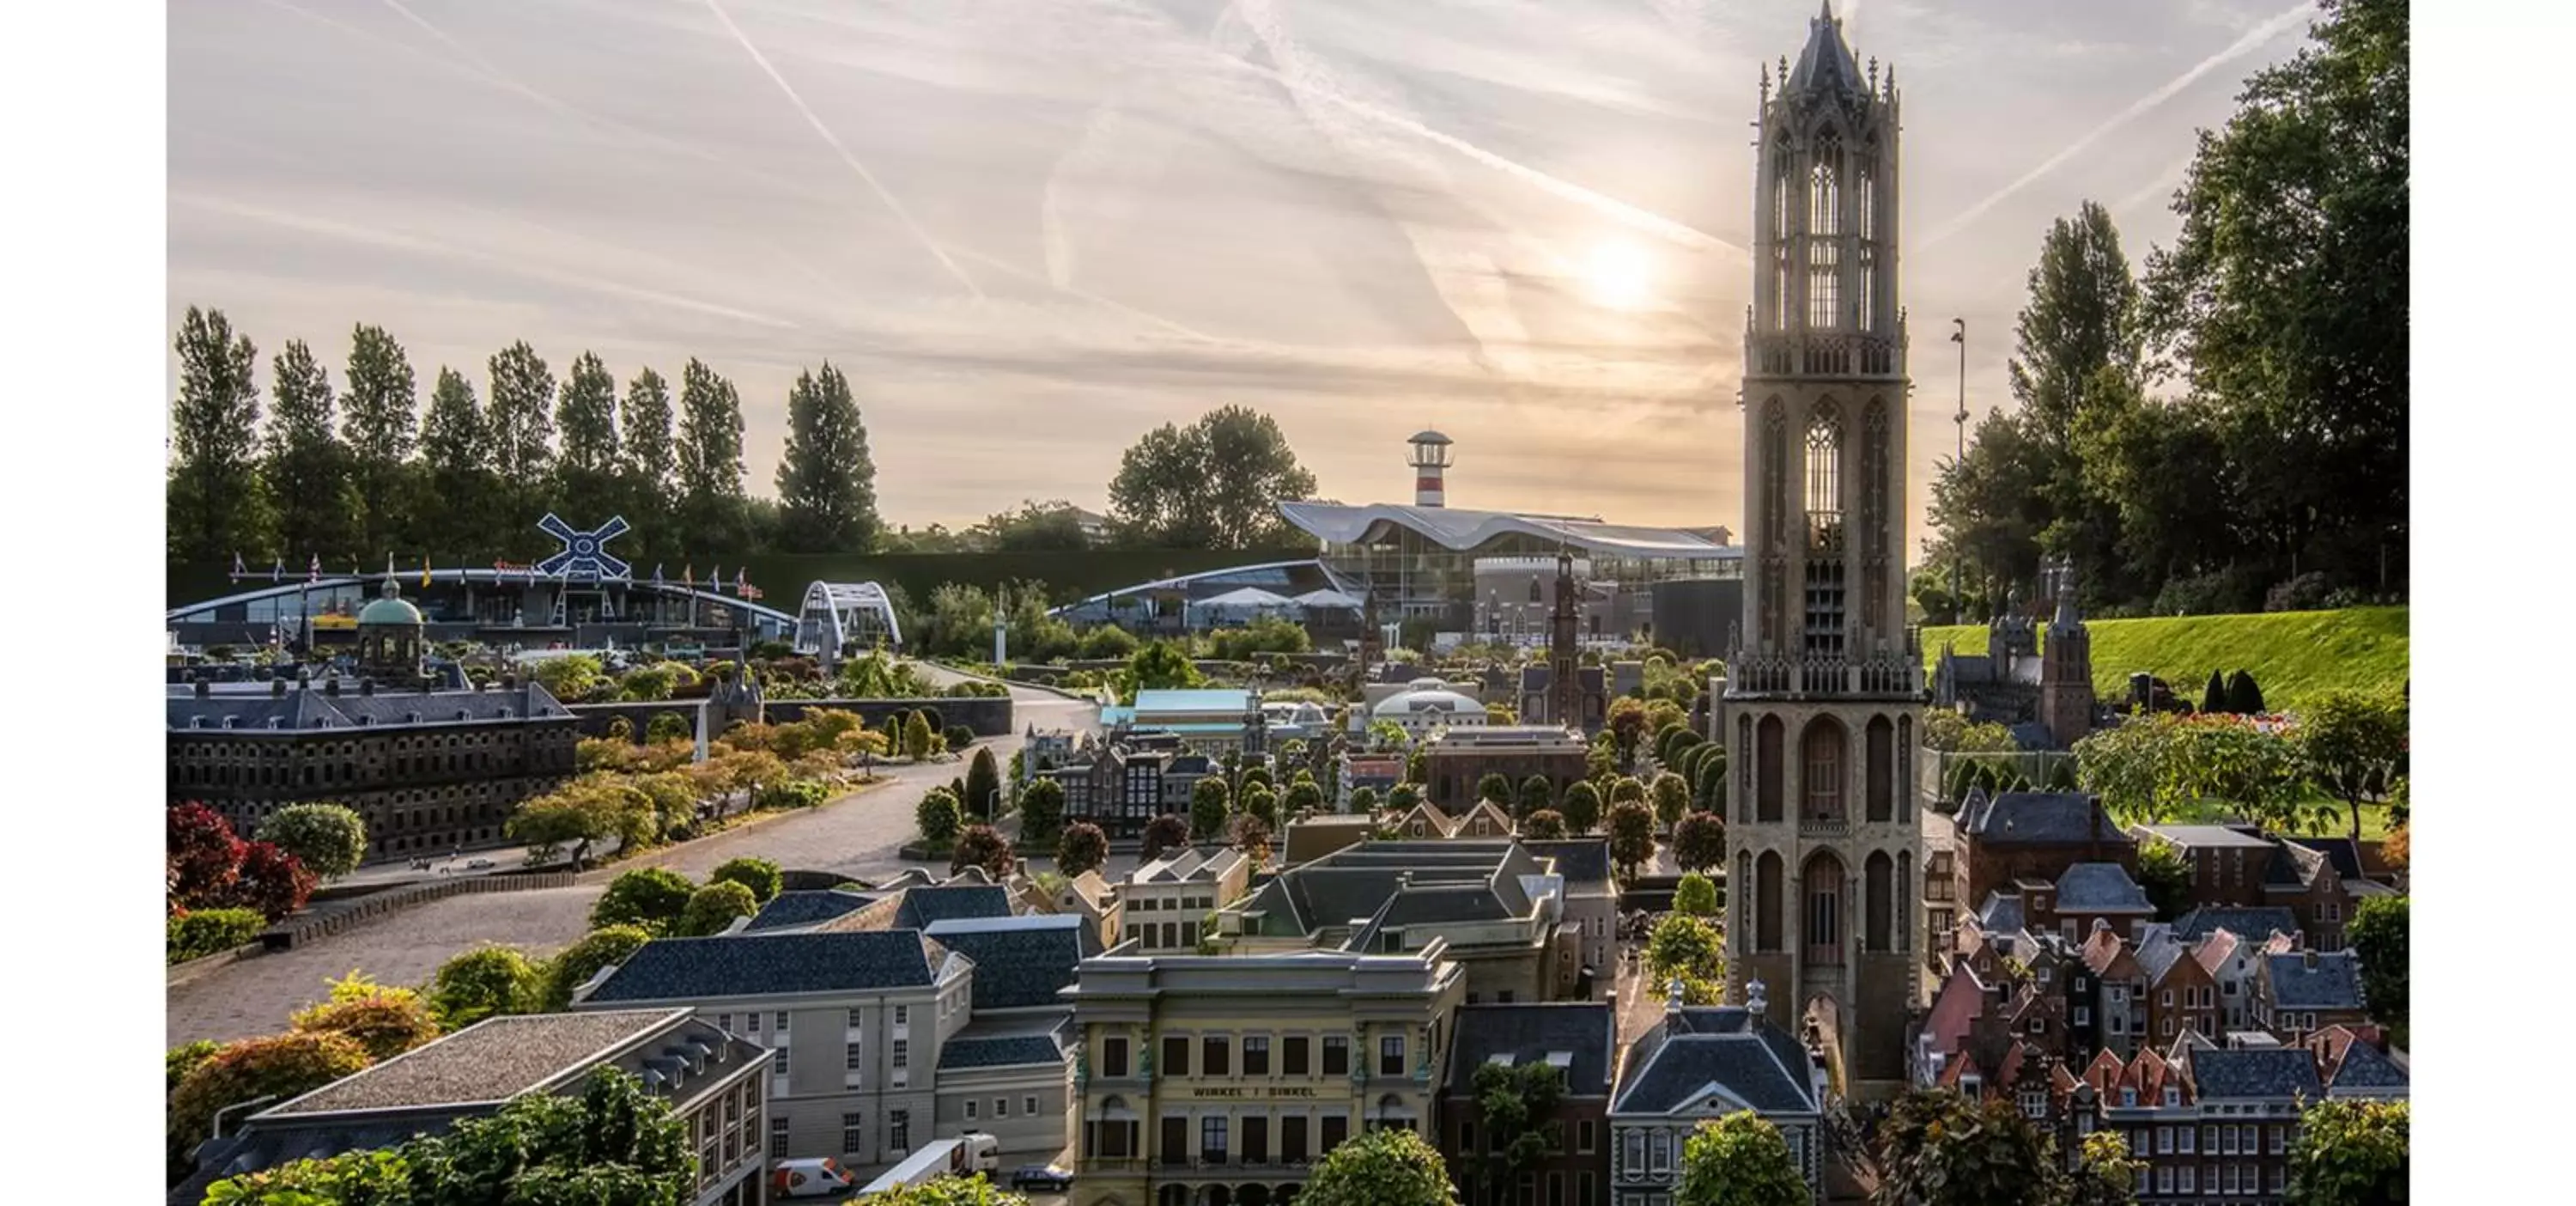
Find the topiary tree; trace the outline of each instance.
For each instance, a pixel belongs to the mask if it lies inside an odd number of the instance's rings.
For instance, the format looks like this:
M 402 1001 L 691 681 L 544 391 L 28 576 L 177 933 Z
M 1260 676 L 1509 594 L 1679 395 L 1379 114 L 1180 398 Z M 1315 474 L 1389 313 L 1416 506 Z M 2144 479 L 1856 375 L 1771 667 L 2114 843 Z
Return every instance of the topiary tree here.
M 1519 824 L 1519 836 L 1528 840 L 1542 841 L 1563 839 L 1566 835 L 1566 824 L 1563 815 L 1554 809 L 1539 809 L 1528 814 Z
M 1098 826 L 1085 822 L 1077 822 L 1063 829 L 1055 847 L 1055 870 L 1064 876 L 1073 877 L 1104 866 L 1108 852 L 1106 835 Z
M 1347 803 L 1347 811 L 1353 814 L 1366 815 L 1375 813 L 1381 806 L 1381 799 L 1377 789 L 1369 786 L 1360 786 L 1352 792 Z
M 707 883 L 690 896 L 674 928 L 677 937 L 700 937 L 717 935 L 726 931 L 736 918 L 754 915 L 760 907 L 752 889 L 737 880 L 724 880 Z
M 1690 812 L 1674 826 L 1672 845 L 1676 863 L 1687 871 L 1697 872 L 1710 870 L 1722 865 L 1726 852 L 1726 829 L 1720 813 L 1712 812 Z
M 368 844 L 364 822 L 357 812 L 341 804 L 314 802 L 287 805 L 268 817 L 257 830 L 258 840 L 270 843 L 289 854 L 320 878 L 334 879 L 354 871 L 363 861 Z
M 686 876 L 663 868 L 640 868 L 620 873 L 596 901 L 589 915 L 589 927 L 594 930 L 630 924 L 651 933 L 665 933 L 678 921 L 696 887 Z
M 1223 776 L 1212 775 L 1199 779 L 1192 789 L 1188 826 L 1189 836 L 1201 840 L 1213 840 L 1221 835 L 1231 810 L 1230 794 Z
M 1386 797 L 1386 809 L 1400 813 L 1409 812 L 1422 801 L 1419 787 L 1411 782 L 1400 783 L 1390 790 Z
M 932 752 L 934 733 L 926 717 L 921 712 L 912 712 L 906 719 L 903 726 L 901 748 L 910 760 L 917 762 L 926 760 Z
M 1310 778 L 1303 778 L 1291 785 L 1281 799 L 1280 808 L 1290 817 L 1305 816 L 1322 809 L 1324 802 L 1322 788 Z
M 953 876 L 968 867 L 979 867 L 997 881 L 1008 877 L 1017 866 L 1017 855 L 1010 842 L 990 825 L 970 825 L 958 835 L 951 854 L 950 872 Z
M 1255 784 L 1246 787 L 1242 797 L 1241 815 L 1249 816 L 1259 819 L 1265 827 L 1275 830 L 1279 823 L 1278 799 L 1268 788 Z
M 433 973 L 428 992 L 429 1006 L 445 1029 L 461 1029 L 489 1016 L 520 1013 L 542 1004 L 542 969 L 516 948 L 486 944 L 451 957 Z
M 960 803 L 973 817 L 989 822 L 997 816 L 1002 785 L 997 763 L 989 746 L 977 749 L 964 779 L 965 794 Z
M 1750 1110 L 1740 1110 L 1716 1120 L 1702 1123 L 1684 1144 L 1675 1206 L 1809 1206 L 1815 1199 L 1786 1141 L 1772 1124 Z
M 1713 917 L 1721 910 L 1720 896 L 1712 880 L 1694 870 L 1684 875 L 1675 889 L 1673 911 L 1698 917 Z
M 1158 816 L 1147 825 L 1142 835 L 1140 858 L 1148 863 L 1170 851 L 1187 847 L 1192 839 L 1192 823 L 1176 814 L 1164 814 Z
M 170 1095 L 168 1124 L 171 1138 L 180 1151 L 190 1150 L 211 1136 L 211 1122 L 218 1111 L 267 1096 L 280 1103 L 365 1069 L 371 1061 L 360 1044 L 345 1034 L 329 1031 L 297 1031 L 279 1035 L 242 1040 L 222 1047 L 187 1073 Z
M 2250 671 L 2239 669 L 2230 676 L 2226 685 L 2228 710 L 2241 715 L 2260 715 L 2268 712 L 2261 691 Z
M 1584 780 L 1568 784 L 1563 794 L 1560 809 L 1569 832 L 1575 835 L 1589 834 L 1598 828 L 1602 819 L 1602 801 L 1599 793 L 1592 783 Z
M 1659 989 L 1679 980 L 1687 1002 L 1699 1004 L 1718 1004 L 1722 991 L 1725 966 L 1722 935 L 1712 919 L 1677 909 L 1657 922 L 1644 951 L 1644 965 L 1653 985 Z
M 1457 1206 L 1458 1200 L 1441 1155 L 1412 1128 L 1398 1127 L 1365 1132 L 1338 1145 L 1325 1154 L 1297 1199 L 1301 1206 Z
M 1607 802 L 1613 806 L 1626 802 L 1648 803 L 1650 798 L 1645 784 L 1634 776 L 1622 775 L 1612 781 L 1607 792 Z
M 1494 772 L 1488 772 L 1479 779 L 1476 798 L 1480 801 L 1490 801 L 1508 810 L 1513 802 L 1513 788 L 1507 776 Z
M 1689 807 L 1690 793 L 1688 784 L 1680 775 L 1667 771 L 1658 773 L 1651 784 L 1649 791 L 1655 815 L 1659 823 L 1667 827 L 1678 824 Z
M 742 855 L 717 866 L 710 874 L 709 883 L 728 881 L 740 883 L 750 890 L 756 904 L 763 904 L 777 897 L 783 889 L 783 874 L 778 864 L 770 860 Z
M 962 809 L 955 795 L 944 787 L 936 787 L 926 792 L 916 807 L 916 824 L 923 839 L 934 847 L 946 845 L 956 839 L 963 825 Z
M 1023 840 L 1041 842 L 1054 839 L 1063 826 L 1064 791 L 1061 783 L 1053 777 L 1040 777 L 1031 781 L 1021 792 L 1019 805 Z
M 1615 805 L 1610 812 L 1608 826 L 1611 858 L 1623 879 L 1634 879 L 1654 857 L 1656 844 L 1653 813 L 1641 802 L 1627 801 Z
M 2226 681 L 2220 670 L 2213 669 L 2205 687 L 2199 711 L 2205 714 L 2222 714 L 2229 711 Z
M 541 965 L 540 1012 L 559 1012 L 569 1008 L 575 991 L 606 968 L 620 964 L 653 938 L 643 927 L 632 925 L 612 925 L 596 929 Z
M 1524 778 L 1519 788 L 1515 816 L 1524 819 L 1535 812 L 1553 808 L 1556 802 L 1554 787 L 1545 775 L 1532 774 Z

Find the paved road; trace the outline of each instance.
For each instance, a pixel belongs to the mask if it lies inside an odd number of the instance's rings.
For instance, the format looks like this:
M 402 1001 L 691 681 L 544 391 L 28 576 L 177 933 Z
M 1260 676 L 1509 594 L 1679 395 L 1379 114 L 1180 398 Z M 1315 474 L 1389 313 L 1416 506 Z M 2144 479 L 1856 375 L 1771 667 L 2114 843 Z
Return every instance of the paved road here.
M 601 881 L 561 889 L 460 895 L 406 910 L 297 949 L 241 961 L 167 993 L 165 1030 L 171 1045 L 202 1038 L 224 1041 L 282 1030 L 290 1013 L 326 996 L 328 980 L 358 969 L 385 983 L 421 984 L 451 954 L 485 942 L 519 946 L 533 955 L 547 955 L 581 937 Z M 924 790 L 964 774 L 963 761 L 880 768 L 878 783 L 821 809 L 773 819 L 653 853 L 615 867 L 663 866 L 698 879 L 734 856 L 763 856 L 791 869 L 831 871 L 861 879 L 881 877 L 909 867 L 897 848 L 912 836 L 914 807 Z M 1097 708 L 1042 691 L 1014 688 L 1015 730 L 1095 725 Z M 1016 732 L 986 742 L 1004 765 L 1023 742 Z M 924 673 L 942 685 L 966 677 L 925 663 Z

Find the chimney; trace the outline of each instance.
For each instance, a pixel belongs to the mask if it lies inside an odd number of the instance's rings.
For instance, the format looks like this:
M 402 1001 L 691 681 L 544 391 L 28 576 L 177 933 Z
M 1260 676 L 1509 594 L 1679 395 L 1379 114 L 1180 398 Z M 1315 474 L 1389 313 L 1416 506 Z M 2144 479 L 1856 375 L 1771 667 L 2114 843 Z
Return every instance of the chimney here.
M 1759 978 L 1748 982 L 1745 991 L 1745 1001 L 1744 1006 L 1750 1016 L 1757 1021 L 1764 1020 L 1767 1006 L 1766 985 Z
M 361 677 L 359 681 L 359 692 L 361 696 L 371 697 L 374 693 L 374 680 L 370 677 Z
M 2304 968 L 2309 971 L 2315 971 L 2318 965 L 2318 952 L 2311 947 L 2302 951 Z
M 193 682 L 193 695 L 199 699 L 205 699 L 210 697 L 210 682 L 202 677 L 194 677 Z
M 337 673 L 333 673 L 325 681 L 325 694 L 330 697 L 338 697 L 341 692 L 341 679 Z
M 272 697 L 284 697 L 286 686 L 286 680 L 282 677 L 275 677 L 270 679 Z

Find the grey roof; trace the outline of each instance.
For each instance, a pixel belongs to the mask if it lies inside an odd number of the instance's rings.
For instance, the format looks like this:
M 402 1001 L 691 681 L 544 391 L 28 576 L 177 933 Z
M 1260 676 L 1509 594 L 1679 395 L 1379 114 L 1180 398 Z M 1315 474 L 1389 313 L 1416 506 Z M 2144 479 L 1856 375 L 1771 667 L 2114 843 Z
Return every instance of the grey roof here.
M 478 691 L 383 690 L 363 695 L 351 684 L 335 696 L 318 686 L 300 689 L 291 686 L 281 695 L 252 694 L 170 695 L 164 703 L 168 730 L 220 730 L 228 718 L 235 732 L 269 731 L 273 720 L 277 730 L 379 728 L 491 723 L 530 719 L 570 721 L 572 714 L 532 679 L 515 688 Z
M 1007 917 L 1012 913 L 1008 889 L 998 884 L 963 885 L 908 888 L 892 924 L 897 928 L 924 929 L 939 921 L 961 918 Z
M 971 1007 L 978 1010 L 1019 1008 L 1059 1004 L 1058 992 L 1075 982 L 1079 960 L 1100 951 L 1097 933 L 1079 916 L 1067 914 L 1005 919 L 957 919 L 934 924 L 924 933 L 943 947 L 966 957 L 975 964 Z
M 938 1068 L 942 1070 L 1060 1064 L 1066 1059 L 1062 1021 L 1050 1028 L 1010 1028 L 971 1023 L 949 1038 L 942 1046 Z
M 2231 1049 L 2194 1047 L 2185 1052 L 2196 1094 L 2205 1102 L 2214 1099 L 2318 1099 L 2324 1095 L 2314 1058 L 2304 1047 Z
M 2359 962 L 2357 955 L 2349 951 L 2329 953 L 2302 952 L 2264 956 L 2272 1003 L 2277 1008 L 2308 1010 L 2358 1010 L 2364 1008 Z
M 1811 33 L 1784 88 L 1784 92 L 1825 91 L 1856 93 L 1863 89 L 1863 78 L 1851 50 L 1842 37 L 1840 21 L 1831 16 L 1829 3 L 1823 15 L 1811 21 Z
M 2210 824 L 2182 824 L 2178 825 L 2150 825 L 2138 827 L 2141 831 L 2185 848 L 2268 848 L 2273 844 L 2270 840 L 2233 826 Z
M 1536 857 L 1555 860 L 1555 872 L 1567 882 L 1569 892 L 1579 888 L 1595 888 L 1605 891 L 1613 890 L 1607 838 L 1577 838 L 1557 840 L 1523 840 L 1521 844 Z
M 2008 932 L 2022 930 L 2026 925 L 2022 899 L 2019 895 L 1990 892 L 1986 900 L 1981 903 L 1977 916 L 1981 929 L 1992 932 Z
M 2189 952 L 2188 944 L 2177 940 L 2169 930 L 2150 934 L 2134 951 L 2135 958 L 2151 985 L 2161 981 L 2169 970 L 2184 959 Z
M 1614 1097 L 1612 1113 L 1666 1113 L 1691 1102 L 1714 1086 L 1763 1114 L 1811 1114 L 1818 1110 L 1809 1079 L 1809 1058 L 1793 1039 L 1769 1025 L 1749 1026 L 1744 1011 L 1707 1009 L 1668 1014 L 1660 1036 L 1652 1035 L 1640 1046 L 1651 1046 L 1641 1060 L 1633 1060 Z
M 534 1091 L 591 1067 L 609 1053 L 687 1019 L 685 1009 L 646 1009 L 497 1016 L 389 1059 L 261 1113 L 260 1118 L 280 1120 L 351 1111 L 381 1111 L 500 1102 Z
M 2323 854 L 2342 879 L 2349 880 L 2364 878 L 2358 845 L 2349 837 L 2290 836 L 2286 838 L 2288 842 Z
M 828 890 L 783 892 L 765 905 L 754 916 L 744 932 L 753 932 L 809 926 L 847 914 L 875 901 L 878 897 L 837 889 Z
M 1454 1094 L 1471 1093 L 1476 1069 L 1499 1056 L 1508 1056 L 1515 1066 L 1544 1061 L 1557 1052 L 1571 1058 L 1564 1071 L 1567 1096 L 1607 1096 L 1615 1066 L 1615 1020 L 1608 1002 L 1555 1002 L 1547 1003 L 1472 1005 L 1461 1007 L 1455 1016 L 1447 1092 Z
M 1288 869 L 1253 894 L 1240 908 L 1265 911 L 1271 916 L 1260 928 L 1265 933 L 1310 933 L 1368 918 L 1380 925 L 1423 925 L 1527 917 L 1533 907 L 1520 878 L 1542 872 L 1528 851 L 1509 839 L 1423 841 L 1362 842 Z
M 2409 1073 L 2389 1056 L 2367 1042 L 2354 1041 L 2347 1044 L 2331 1085 L 2335 1089 L 2384 1089 L 2409 1087 L 2411 1080 Z
M 655 940 L 638 949 L 586 999 L 586 1003 L 716 1000 L 775 994 L 863 991 L 931 985 L 942 953 L 936 945 L 912 928 L 868 931 L 752 934 Z
M 1960 822 L 1961 831 L 1991 841 L 2025 844 L 2086 844 L 2095 840 L 2096 797 L 2076 792 L 2003 792 L 1981 802 L 1972 799 Z M 2104 842 L 2121 843 L 2127 839 L 2105 819 L 2098 835 Z
M 2143 888 L 2132 879 L 2124 867 L 2115 862 L 2085 862 L 2071 865 L 2056 882 L 2056 907 L 2061 912 L 2131 912 L 2152 913 L 2153 907 Z
M 2245 940 L 2259 945 L 2275 932 L 2297 934 L 2301 928 L 2293 911 L 2285 906 L 2225 907 L 2202 906 L 2183 915 L 2172 924 L 2173 936 L 2187 944 L 2196 943 L 2219 928 L 2227 929 Z

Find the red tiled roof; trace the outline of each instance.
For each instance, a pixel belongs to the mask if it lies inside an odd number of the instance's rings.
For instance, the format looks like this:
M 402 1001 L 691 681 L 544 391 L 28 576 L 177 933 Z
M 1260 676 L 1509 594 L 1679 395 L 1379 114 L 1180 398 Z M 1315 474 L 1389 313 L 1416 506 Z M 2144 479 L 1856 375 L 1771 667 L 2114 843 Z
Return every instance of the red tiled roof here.
M 2221 928 L 2211 932 L 2193 953 L 2197 962 L 2214 976 L 2220 967 L 2235 954 L 2242 942 L 2232 931 Z

